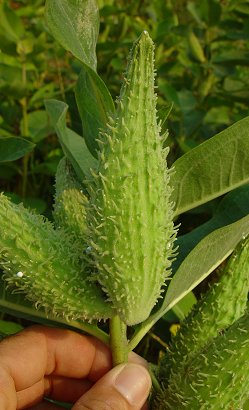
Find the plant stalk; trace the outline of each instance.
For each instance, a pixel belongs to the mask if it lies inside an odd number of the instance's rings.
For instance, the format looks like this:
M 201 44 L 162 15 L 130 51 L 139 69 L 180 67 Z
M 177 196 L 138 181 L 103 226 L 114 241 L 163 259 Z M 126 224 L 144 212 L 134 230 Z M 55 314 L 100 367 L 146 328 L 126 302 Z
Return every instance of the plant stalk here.
M 110 319 L 110 345 L 112 353 L 113 367 L 114 367 L 122 363 L 124 363 L 128 361 L 128 345 L 127 338 L 126 334 L 127 328 L 126 324 L 123 323 L 118 315 L 117 315 Z
M 132 351 L 139 343 L 142 339 L 149 331 L 158 320 L 159 320 L 162 315 L 162 314 L 160 315 L 157 311 L 156 313 L 150 316 L 149 317 L 146 321 L 143 322 L 134 334 L 132 338 L 129 343 L 128 347 L 128 351 Z
M 26 95 L 21 99 L 22 110 L 23 124 L 23 126 L 22 133 L 24 137 L 29 137 L 29 131 L 28 114 L 27 109 L 28 103 Z M 22 184 L 22 197 L 25 198 L 26 194 L 27 187 L 28 167 L 29 157 L 29 153 L 23 157 L 23 161 Z M 25 54 L 23 54 L 22 59 L 22 81 L 23 85 L 25 88 L 25 94 L 26 92 L 27 80 L 26 65 Z

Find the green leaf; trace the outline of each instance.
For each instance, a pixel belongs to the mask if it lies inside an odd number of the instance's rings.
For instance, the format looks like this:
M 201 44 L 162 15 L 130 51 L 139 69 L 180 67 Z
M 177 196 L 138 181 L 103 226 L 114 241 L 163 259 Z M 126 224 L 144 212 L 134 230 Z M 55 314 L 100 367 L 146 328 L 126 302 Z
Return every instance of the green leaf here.
M 47 0 L 46 3 L 45 15 L 49 29 L 54 37 L 65 49 L 69 51 L 82 62 L 91 68 L 96 71 L 97 62 L 95 49 L 99 30 L 99 18 L 97 2 L 94 0 Z
M 68 108 L 67 104 L 56 100 L 46 100 L 45 105 L 48 113 L 49 113 L 52 124 L 56 131 L 57 135 L 59 139 L 65 155 L 69 160 L 72 164 L 78 176 L 81 181 L 90 176 L 90 168 L 94 169 L 97 164 L 97 160 L 93 157 L 89 151 L 83 138 L 73 131 L 69 129 L 66 125 L 66 116 Z
M 79 76 L 75 91 L 75 94 L 78 107 L 83 126 L 84 137 L 89 148 L 93 155 L 96 154 L 98 147 L 96 140 L 99 133 L 99 129 L 103 129 L 107 122 L 108 117 L 115 109 L 112 98 L 105 84 L 97 73 L 85 66 L 83 67 Z
M 236 221 L 249 214 L 249 185 L 245 185 L 234 190 L 226 195 L 221 201 L 216 209 L 212 218 L 192 231 L 184 235 L 178 237 L 176 244 L 178 247 L 178 255 L 173 264 L 173 269 L 176 270 L 191 251 L 203 238 L 213 231 Z
M 0 320 L 0 335 L 3 336 L 7 336 L 18 332 L 24 328 L 19 324 L 14 322 L 2 320 Z
M 3 64 L 0 64 L 0 91 L 2 95 L 7 95 L 5 96 L 9 98 L 12 97 L 12 99 L 18 99 L 22 97 L 25 93 L 25 88 L 22 79 L 22 72 L 20 68 L 16 67 L 7 66 Z
M 40 214 L 44 214 L 45 210 L 46 212 L 47 205 L 45 201 L 39 198 L 33 197 L 26 197 L 19 202 L 22 202 L 25 207 L 31 209 Z
M 22 157 L 26 154 L 30 152 L 35 146 L 36 145 L 29 141 L 22 138 L 17 137 L 13 137 L 1 138 L 0 136 L 0 162 L 14 161 Z
M 25 30 L 21 20 L 13 10 L 7 6 L 6 2 L 3 2 L 3 4 L 0 4 L 0 35 L 4 36 L 7 40 L 12 42 L 17 43 L 21 37 L 25 34 Z
M 169 286 L 164 300 L 160 308 L 138 327 L 128 347 L 133 350 L 143 337 L 157 321 L 171 309 L 212 272 L 229 256 L 240 241 L 249 234 L 249 214 L 247 216 L 232 224 L 216 230 L 204 238 L 189 254 L 182 263 L 172 279 Z
M 44 110 L 37 110 L 27 114 L 29 135 L 33 142 L 37 143 L 38 142 L 45 138 L 54 131 L 53 130 L 53 129 L 49 123 L 49 117 L 48 113 Z M 24 129 L 23 119 L 21 122 L 21 129 Z
M 213 199 L 249 182 L 249 117 L 240 121 L 196 147 L 175 161 L 172 167 L 175 171 L 171 177 L 171 184 L 173 188 L 172 200 L 175 202 L 175 215 L 178 215 Z
M 230 64 L 234 66 L 234 64 L 237 64 L 244 65 L 248 66 L 249 56 L 249 52 L 247 51 L 239 50 L 234 48 L 223 52 L 219 50 L 219 51 L 212 59 L 212 63 L 215 64 L 226 64 L 226 65 Z
M 249 214 L 247 216 L 234 223 L 228 225 L 214 231 L 203 239 L 198 244 L 187 256 L 182 263 L 172 279 L 166 293 L 165 299 L 161 309 L 167 311 L 171 308 L 189 292 L 193 289 L 222 263 L 222 261 L 228 257 L 240 241 L 249 234 Z
M 55 96 L 55 85 L 52 81 L 52 83 L 49 83 L 41 87 L 37 90 L 34 90 L 34 92 L 32 96 L 29 101 L 29 106 L 32 107 L 38 101 L 43 103 L 44 100 L 52 98 Z

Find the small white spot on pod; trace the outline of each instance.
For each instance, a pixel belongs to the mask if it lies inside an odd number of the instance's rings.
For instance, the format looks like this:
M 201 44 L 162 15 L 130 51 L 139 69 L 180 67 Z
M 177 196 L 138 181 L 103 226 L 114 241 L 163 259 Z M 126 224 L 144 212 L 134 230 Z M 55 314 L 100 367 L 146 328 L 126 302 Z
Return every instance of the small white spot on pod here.
M 16 273 L 16 275 L 18 278 L 22 278 L 24 275 L 24 273 L 20 271 Z

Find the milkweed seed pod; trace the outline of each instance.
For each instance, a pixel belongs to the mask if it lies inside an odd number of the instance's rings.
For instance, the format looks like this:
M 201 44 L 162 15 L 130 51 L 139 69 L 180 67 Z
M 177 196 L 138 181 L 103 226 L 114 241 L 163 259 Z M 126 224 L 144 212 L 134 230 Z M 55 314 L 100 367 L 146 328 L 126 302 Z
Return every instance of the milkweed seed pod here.
M 249 375 L 249 315 L 248 312 L 237 321 L 226 331 L 217 337 L 201 351 L 195 356 L 191 360 L 185 367 L 172 378 L 168 387 L 154 404 L 154 410 L 221 410 L 242 409 L 244 403 L 248 397 Z
M 1 194 L 0 199 L 0 265 L 4 272 L 4 278 L 10 286 L 26 293 L 27 298 L 50 313 L 74 320 L 79 319 L 85 320 L 100 319 L 106 319 L 112 316 L 112 308 L 104 299 L 102 292 L 96 285 L 88 280 L 84 259 L 79 257 L 78 243 L 75 250 L 71 237 L 61 230 L 56 231 L 51 223 L 41 216 L 30 212 L 21 205 L 16 205 L 10 202 L 5 196 Z
M 249 238 L 245 238 L 237 247 L 228 261 L 220 276 L 219 281 L 213 284 L 209 290 L 196 305 L 190 315 L 185 319 L 175 337 L 173 337 L 170 351 L 166 353 L 164 358 L 160 364 L 160 376 L 166 385 L 170 373 L 177 373 L 182 366 L 190 361 L 207 343 L 232 324 L 243 315 L 247 307 L 248 294 L 249 288 Z
M 91 233 L 93 254 L 98 271 L 98 279 L 122 320 L 129 326 L 141 322 L 148 317 L 162 291 L 162 286 L 169 274 L 175 233 L 173 223 L 173 206 L 170 201 L 169 172 L 166 165 L 167 150 L 163 149 L 163 141 L 159 134 L 160 128 L 157 123 L 156 108 L 156 97 L 154 91 L 154 45 L 147 32 L 144 31 L 132 49 L 125 79 L 115 116 L 110 122 L 107 131 L 101 135 L 99 161 L 99 167 L 95 175 L 95 184 L 89 188 L 91 195 L 89 217 L 89 228 Z
M 64 156 L 58 164 L 56 175 L 55 194 L 55 199 L 53 216 L 57 227 L 61 227 L 66 231 L 79 240 L 85 241 L 86 237 L 86 208 L 88 200 L 84 192 L 84 188 L 78 179 L 72 166 Z

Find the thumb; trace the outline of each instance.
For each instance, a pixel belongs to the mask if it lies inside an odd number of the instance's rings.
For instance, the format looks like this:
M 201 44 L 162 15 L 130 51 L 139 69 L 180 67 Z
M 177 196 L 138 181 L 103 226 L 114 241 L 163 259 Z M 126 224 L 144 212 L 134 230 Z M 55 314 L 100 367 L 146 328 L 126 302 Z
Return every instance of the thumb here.
M 86 393 L 76 402 L 72 409 L 73 410 L 141 410 L 141 409 L 147 398 L 151 387 L 151 380 L 148 372 L 142 365 L 131 363 L 118 365 L 106 374 Z

